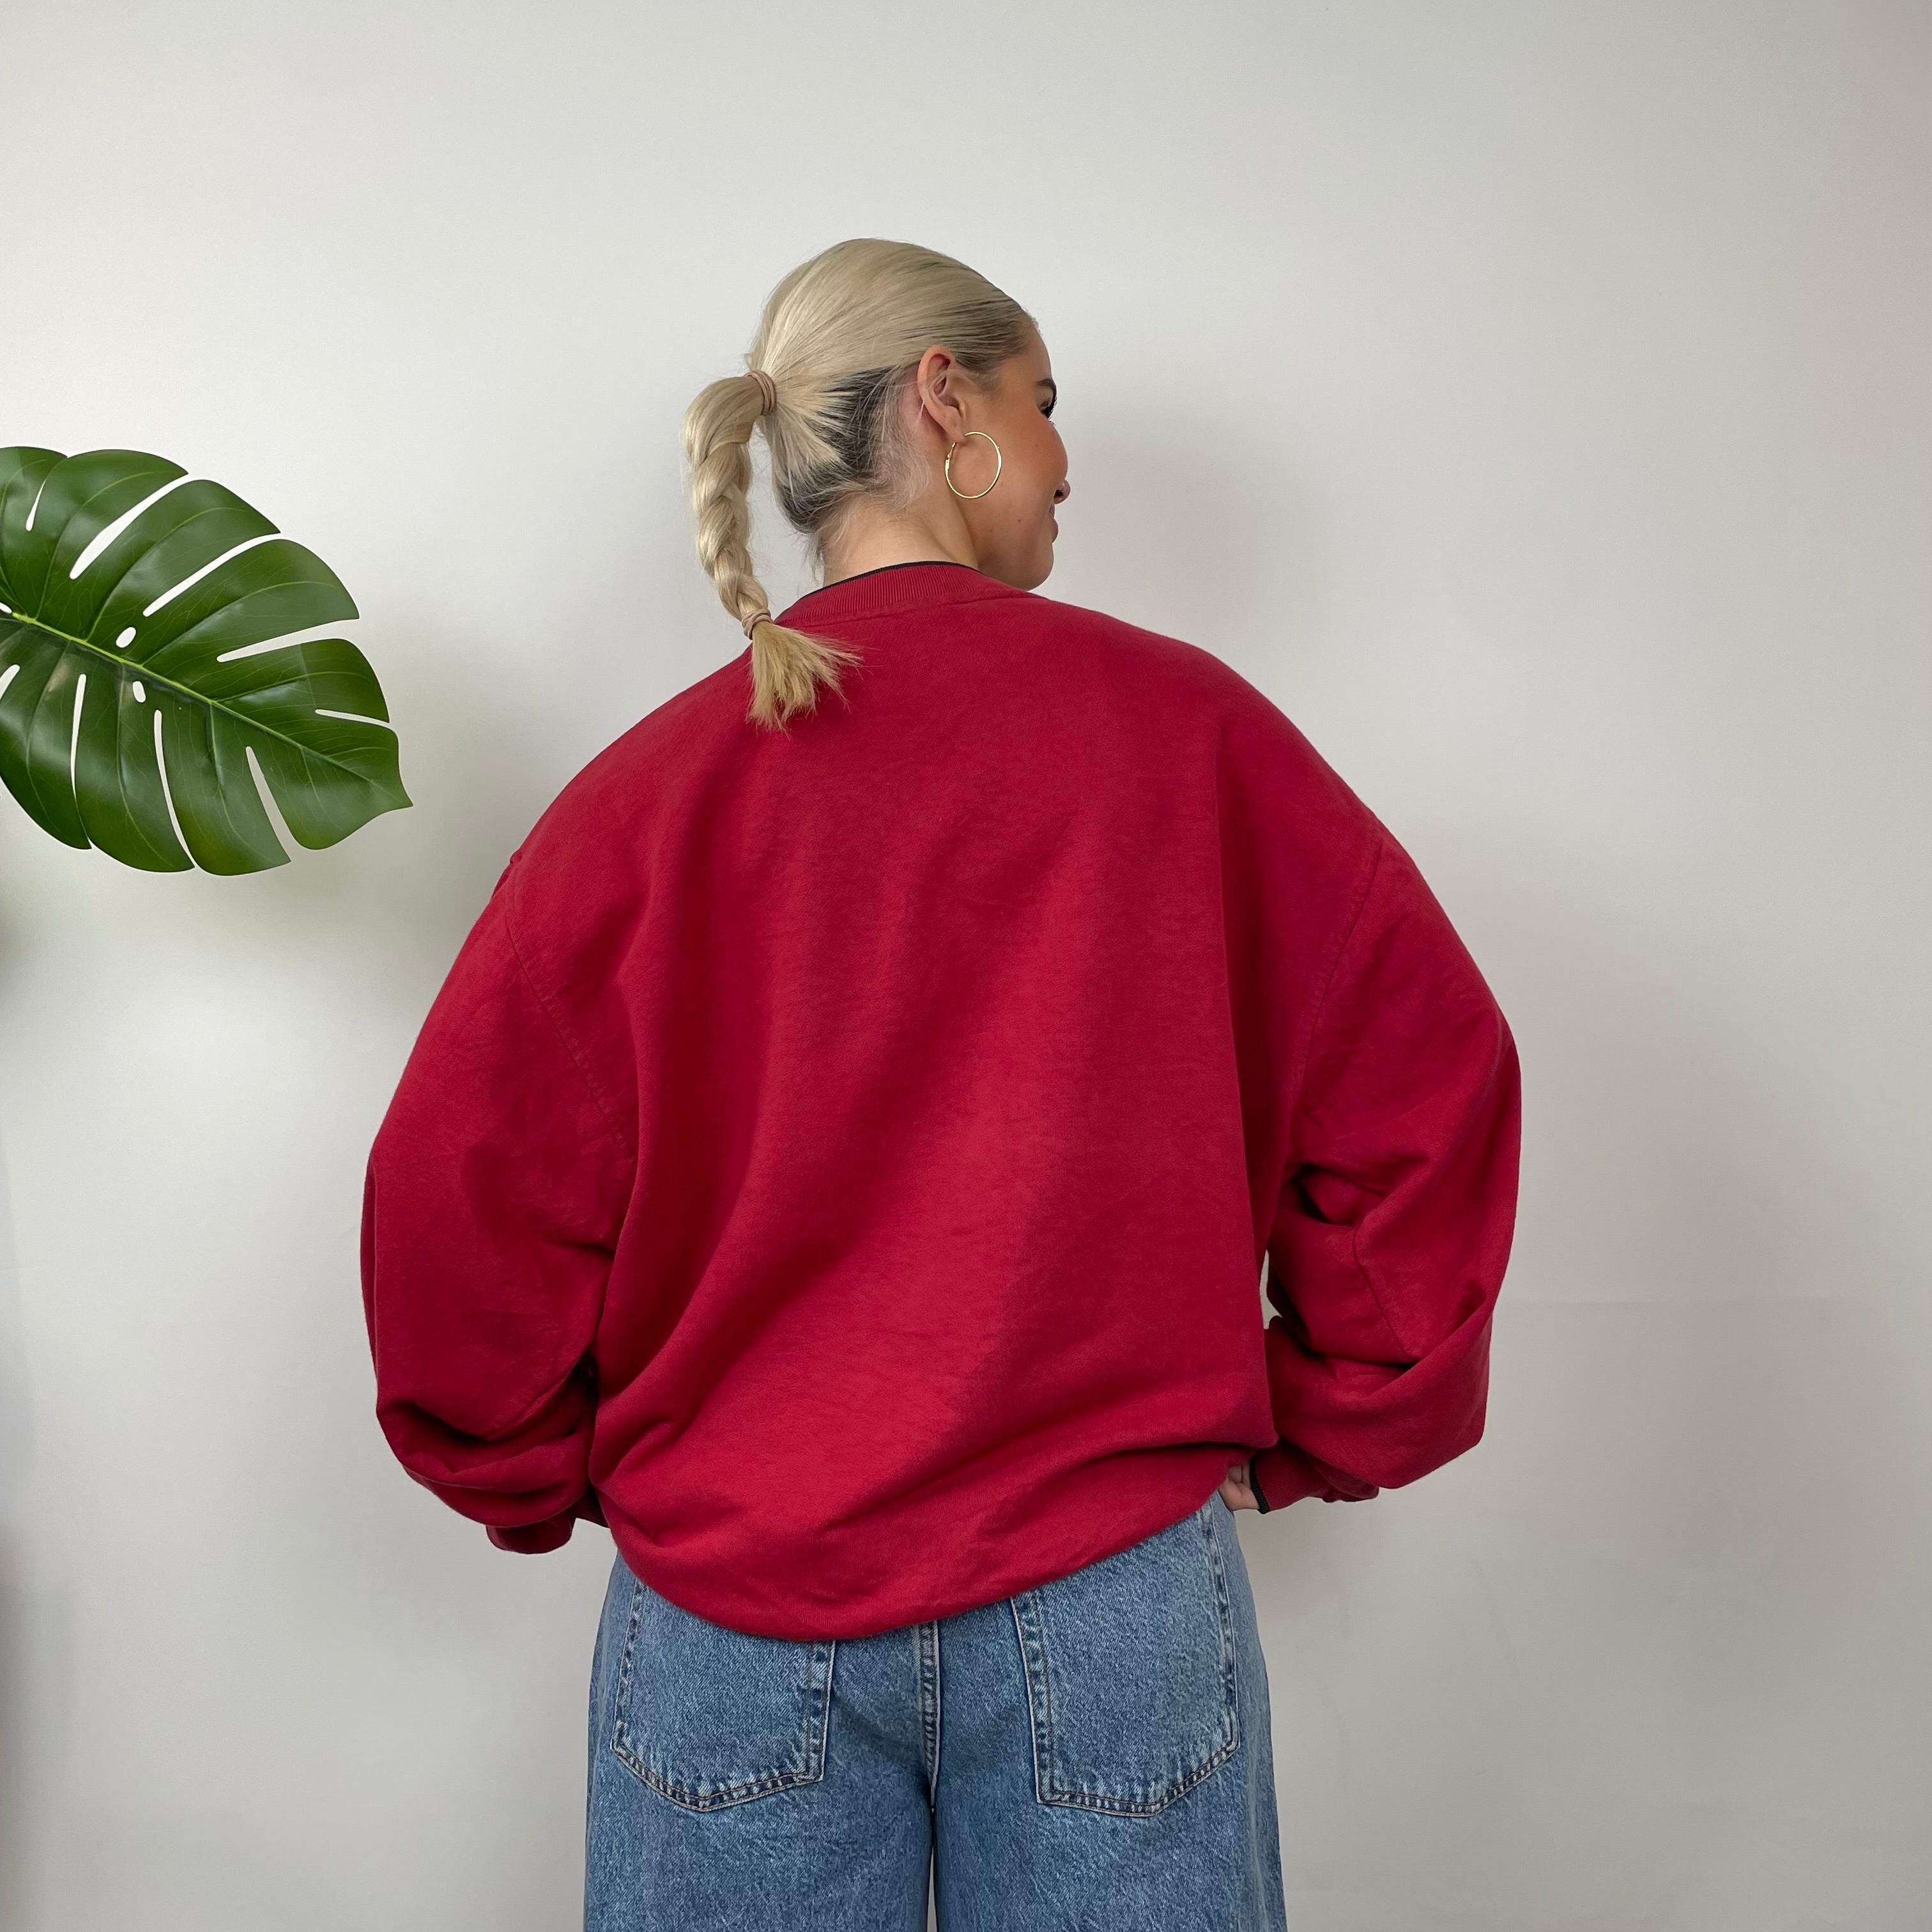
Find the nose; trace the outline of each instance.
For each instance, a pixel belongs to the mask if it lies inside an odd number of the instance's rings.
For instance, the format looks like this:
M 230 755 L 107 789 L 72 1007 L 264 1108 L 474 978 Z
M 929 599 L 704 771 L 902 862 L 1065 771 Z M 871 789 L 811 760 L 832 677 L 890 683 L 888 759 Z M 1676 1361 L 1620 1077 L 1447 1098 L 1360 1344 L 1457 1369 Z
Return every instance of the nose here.
M 1070 494 L 1070 484 L 1064 478 L 1055 493 L 1053 500 L 1056 506 L 1066 501 Z

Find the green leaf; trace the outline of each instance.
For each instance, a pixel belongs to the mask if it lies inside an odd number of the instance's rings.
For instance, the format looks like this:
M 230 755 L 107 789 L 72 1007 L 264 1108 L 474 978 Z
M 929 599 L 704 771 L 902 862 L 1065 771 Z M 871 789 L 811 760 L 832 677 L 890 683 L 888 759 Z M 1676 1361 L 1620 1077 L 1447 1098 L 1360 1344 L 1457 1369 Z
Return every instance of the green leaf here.
M 0 450 L 0 778 L 30 816 L 56 838 L 146 870 L 243 873 L 288 862 L 249 767 L 250 751 L 292 835 L 310 849 L 332 845 L 382 812 L 408 806 L 386 704 L 374 671 L 356 646 L 338 638 L 247 649 L 358 615 L 346 590 L 325 563 L 229 490 L 152 454 L 104 449 L 74 456 L 17 446 Z M 173 484 L 92 554 L 97 538 L 146 500 Z

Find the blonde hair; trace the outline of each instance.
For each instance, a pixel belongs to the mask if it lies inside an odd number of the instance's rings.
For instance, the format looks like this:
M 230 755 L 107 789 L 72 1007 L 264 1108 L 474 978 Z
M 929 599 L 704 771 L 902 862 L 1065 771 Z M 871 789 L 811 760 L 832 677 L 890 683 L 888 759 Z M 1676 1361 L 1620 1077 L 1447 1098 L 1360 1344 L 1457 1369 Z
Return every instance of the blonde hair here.
M 775 495 L 789 523 L 810 539 L 811 561 L 822 575 L 827 542 L 863 497 L 906 508 L 925 482 L 898 403 L 926 348 L 942 344 L 969 377 L 989 384 L 1037 324 L 1012 299 L 959 261 L 911 244 L 862 238 L 838 243 L 791 271 L 770 293 L 742 374 L 707 385 L 686 411 L 682 436 L 697 522 L 697 554 L 725 608 L 746 630 L 751 644 L 752 721 L 782 729 L 794 712 L 815 709 L 819 684 L 839 690 L 839 667 L 860 661 L 840 644 L 773 622 L 750 556 L 751 434 L 761 425 L 766 436 Z M 769 376 L 777 400 L 769 411 L 752 370 Z

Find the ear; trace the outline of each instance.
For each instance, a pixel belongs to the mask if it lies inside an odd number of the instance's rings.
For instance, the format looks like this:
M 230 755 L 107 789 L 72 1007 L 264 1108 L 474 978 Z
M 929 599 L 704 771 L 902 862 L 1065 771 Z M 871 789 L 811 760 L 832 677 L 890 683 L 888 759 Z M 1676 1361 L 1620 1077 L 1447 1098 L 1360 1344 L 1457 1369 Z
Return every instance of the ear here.
M 967 385 L 963 372 L 946 347 L 936 344 L 924 352 L 917 366 L 913 387 L 923 414 L 932 421 L 950 443 L 958 441 L 966 428 L 962 401 Z

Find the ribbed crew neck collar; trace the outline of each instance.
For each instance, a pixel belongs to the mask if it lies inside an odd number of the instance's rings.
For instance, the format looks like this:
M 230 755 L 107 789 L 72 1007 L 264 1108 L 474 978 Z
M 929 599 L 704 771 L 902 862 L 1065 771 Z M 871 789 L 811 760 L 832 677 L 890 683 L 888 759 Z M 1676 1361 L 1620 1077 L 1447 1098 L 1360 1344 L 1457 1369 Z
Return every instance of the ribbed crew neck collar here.
M 885 614 L 899 610 L 1028 594 L 968 566 L 947 562 L 923 561 L 882 567 L 843 579 L 804 595 L 777 616 L 776 621 L 787 628 L 809 628 L 814 624 Z

